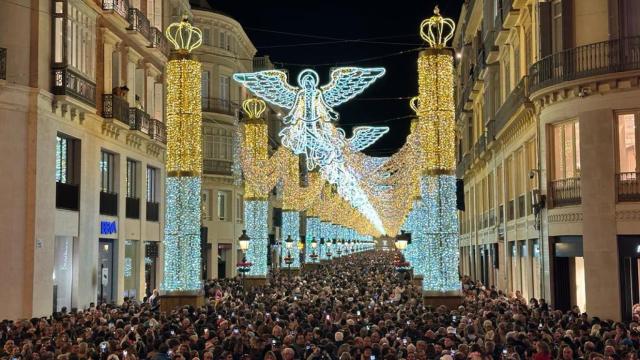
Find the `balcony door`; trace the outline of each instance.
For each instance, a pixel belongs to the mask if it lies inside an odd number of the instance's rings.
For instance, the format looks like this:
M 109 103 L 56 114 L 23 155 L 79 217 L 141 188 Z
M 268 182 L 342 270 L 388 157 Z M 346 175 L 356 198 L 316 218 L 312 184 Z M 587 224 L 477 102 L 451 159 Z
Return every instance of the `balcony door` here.
M 620 19 L 621 37 L 633 37 L 640 36 L 640 22 L 637 20 L 640 19 L 640 1 L 636 0 L 620 0 Z

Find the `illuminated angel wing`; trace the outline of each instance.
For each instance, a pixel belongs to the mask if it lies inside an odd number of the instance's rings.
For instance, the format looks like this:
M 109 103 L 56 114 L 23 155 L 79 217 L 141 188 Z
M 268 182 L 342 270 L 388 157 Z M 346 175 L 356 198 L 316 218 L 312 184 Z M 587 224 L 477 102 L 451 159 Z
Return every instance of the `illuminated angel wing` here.
M 270 103 L 290 110 L 294 105 L 297 93 L 299 89 L 288 84 L 287 79 L 287 73 L 277 70 L 267 70 L 253 73 L 237 73 L 233 75 L 233 79 L 244 86 L 250 91 L 259 97 Z
M 327 84 L 321 87 L 326 104 L 332 107 L 342 104 L 350 100 L 362 92 L 377 79 L 385 74 L 385 68 L 370 68 L 348 67 L 336 68 L 331 73 L 331 81 Z
M 377 141 L 381 137 L 389 131 L 389 127 L 376 127 L 364 126 L 362 127 L 357 127 L 353 129 L 353 136 L 349 140 L 349 147 L 351 151 L 356 152 L 360 151 L 368 147 Z

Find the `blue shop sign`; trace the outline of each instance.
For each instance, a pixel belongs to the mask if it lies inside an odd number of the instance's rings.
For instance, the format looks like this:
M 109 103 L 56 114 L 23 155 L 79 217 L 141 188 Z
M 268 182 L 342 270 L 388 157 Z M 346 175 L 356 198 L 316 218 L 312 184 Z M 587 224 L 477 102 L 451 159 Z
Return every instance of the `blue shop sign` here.
M 113 234 L 117 233 L 117 226 L 116 221 L 101 221 L 100 224 L 100 234 L 105 235 Z

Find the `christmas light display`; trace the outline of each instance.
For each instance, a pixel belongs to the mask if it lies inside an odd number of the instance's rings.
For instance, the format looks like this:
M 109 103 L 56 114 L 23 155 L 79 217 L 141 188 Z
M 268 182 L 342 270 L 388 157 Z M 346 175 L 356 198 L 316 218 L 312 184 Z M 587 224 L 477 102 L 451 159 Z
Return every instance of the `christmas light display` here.
M 290 253 L 293 259 L 290 265 L 291 268 L 300 268 L 299 250 L 296 245 L 300 238 L 300 213 L 297 211 L 284 211 L 283 209 L 282 216 L 281 238 L 284 240 L 290 236 L 294 243 L 294 245 L 289 249 L 283 249 L 284 255 L 288 255 Z
M 161 285 L 162 290 L 168 292 L 196 292 L 202 289 L 201 279 L 200 230 L 201 209 L 200 205 L 202 162 L 201 135 L 201 63 L 191 59 L 190 52 L 202 43 L 201 31 L 193 26 L 184 18 L 180 23 L 174 23 L 167 28 L 166 36 L 176 49 L 166 67 L 167 83 L 167 100 L 166 117 L 167 121 L 166 196 L 166 214 L 164 244 L 164 279 Z
M 253 264 L 246 275 L 263 277 L 268 274 L 267 258 L 269 245 L 268 230 L 268 200 L 244 200 L 244 221 L 247 234 L 251 240 L 246 255 L 246 259 Z
M 388 128 L 362 127 L 356 130 L 352 139 L 346 140 L 344 130 L 335 128 L 331 122 L 338 120 L 338 115 L 332 108 L 348 101 L 358 95 L 385 72 L 383 68 L 368 68 L 346 67 L 333 70 L 331 74 L 332 81 L 318 89 L 319 77 L 315 71 L 308 69 L 302 71 L 297 78 L 300 88 L 288 85 L 286 73 L 276 70 L 270 70 L 252 73 L 235 74 L 233 78 L 258 96 L 290 111 L 283 119 L 285 126 L 280 133 L 282 144 L 291 150 L 295 154 L 305 154 L 308 169 L 312 170 L 318 165 L 323 178 L 332 184 L 336 184 L 338 193 L 370 220 L 377 232 L 384 233 L 384 228 L 378 214 L 370 202 L 366 193 L 361 189 L 356 177 L 345 162 L 344 153 L 364 149 L 387 132 Z
M 459 258 L 458 253 L 458 224 L 456 204 L 455 171 L 455 127 L 453 89 L 453 59 L 452 52 L 444 47 L 453 34 L 444 34 L 447 25 L 452 33 L 454 29 L 453 22 L 449 19 L 443 19 L 436 6 L 435 15 L 421 24 L 421 35 L 431 48 L 421 52 L 418 61 L 419 97 L 411 104 L 419 117 L 414 129 L 419 140 L 421 153 L 426 154 L 420 186 L 420 197 L 416 199 L 417 204 L 409 215 L 405 226 L 412 234 L 412 243 L 408 246 L 406 254 L 413 266 L 416 274 L 423 275 L 423 289 L 429 293 L 458 292 L 460 288 L 458 273 Z
M 321 222 L 319 218 L 314 216 L 310 216 L 307 212 L 306 225 L 305 250 L 305 262 L 314 262 L 318 259 L 314 259 L 311 257 L 312 253 L 312 240 L 314 239 L 318 242 L 321 237 Z M 317 242 L 316 255 L 320 256 L 322 255 L 317 252 L 322 250 L 321 248 L 321 244 Z

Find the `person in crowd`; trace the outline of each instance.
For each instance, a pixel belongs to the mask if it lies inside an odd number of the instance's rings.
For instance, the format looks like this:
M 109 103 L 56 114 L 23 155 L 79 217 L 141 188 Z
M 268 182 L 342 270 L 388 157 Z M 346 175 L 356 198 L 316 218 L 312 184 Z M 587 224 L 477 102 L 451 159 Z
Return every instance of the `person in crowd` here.
M 315 268 L 305 268 L 296 276 L 275 272 L 269 277 L 267 286 L 244 287 L 241 278 L 212 280 L 205 284 L 206 301 L 203 307 L 184 306 L 167 312 L 159 312 L 159 298 L 157 290 L 143 303 L 128 298 L 121 304 L 93 304 L 87 309 L 64 309 L 47 317 L 0 321 L 0 359 L 23 360 L 241 360 L 245 359 L 290 360 L 355 359 L 457 360 L 522 359 L 542 360 L 607 359 L 637 359 L 640 348 L 640 306 L 634 306 L 632 321 L 623 323 L 591 318 L 575 307 L 565 312 L 553 308 L 542 299 L 525 299 L 519 291 L 510 295 L 465 276 L 460 279 L 465 296 L 462 305 L 453 308 L 425 306 L 422 300 L 422 289 L 405 277 L 397 276 L 393 252 L 376 252 L 372 251 L 339 258 Z

